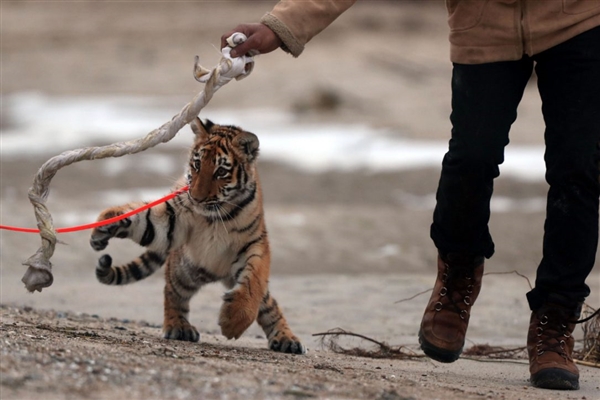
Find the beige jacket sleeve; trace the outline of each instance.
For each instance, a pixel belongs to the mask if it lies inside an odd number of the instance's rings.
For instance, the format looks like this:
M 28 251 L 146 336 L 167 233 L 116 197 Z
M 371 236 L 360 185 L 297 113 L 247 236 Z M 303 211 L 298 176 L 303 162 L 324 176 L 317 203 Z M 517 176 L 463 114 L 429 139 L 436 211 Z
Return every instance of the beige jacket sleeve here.
M 354 4 L 357 0 L 281 0 L 273 9 L 270 13 L 265 14 L 262 18 L 260 22 L 267 26 L 276 33 L 283 43 L 282 49 L 290 53 L 297 58 L 302 52 L 306 43 L 332 23 L 335 19 Z

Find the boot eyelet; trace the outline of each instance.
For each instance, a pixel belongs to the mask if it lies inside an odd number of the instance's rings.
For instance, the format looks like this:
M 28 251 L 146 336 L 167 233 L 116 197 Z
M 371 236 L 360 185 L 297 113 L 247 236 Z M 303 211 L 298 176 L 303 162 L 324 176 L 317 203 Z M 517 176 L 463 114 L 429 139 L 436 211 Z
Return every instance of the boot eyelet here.
M 441 312 L 442 308 L 443 304 L 441 302 L 437 302 L 434 306 L 434 310 L 439 312 L 440 310 Z
M 468 294 L 472 294 L 473 292 L 473 285 L 468 285 L 466 290 Z
M 464 300 L 463 300 L 465 304 L 469 306 L 471 305 L 470 300 L 470 296 L 465 296 Z
M 546 325 L 548 322 L 548 317 L 545 315 L 541 318 L 540 323 L 542 325 Z
M 468 312 L 465 310 L 461 310 L 460 315 L 459 313 L 460 318 L 464 320 L 468 315 Z
M 536 328 L 537 336 L 541 336 L 543 332 L 543 328 L 539 327 Z
M 543 350 L 542 350 L 540 351 L 539 352 L 538 350 L 537 355 L 540 356 L 545 353 L 544 352 Z
M 444 296 L 447 294 L 447 289 L 446 287 L 442 287 L 441 291 L 440 289 L 439 295 L 443 297 Z
M 568 332 L 567 332 L 563 334 L 564 337 L 569 338 L 571 337 L 571 334 Z

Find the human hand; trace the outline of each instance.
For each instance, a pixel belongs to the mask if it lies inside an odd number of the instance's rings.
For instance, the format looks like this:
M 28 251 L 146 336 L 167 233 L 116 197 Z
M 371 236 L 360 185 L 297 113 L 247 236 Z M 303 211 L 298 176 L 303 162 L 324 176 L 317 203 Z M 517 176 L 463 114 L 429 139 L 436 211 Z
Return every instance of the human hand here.
M 237 46 L 231 51 L 230 56 L 235 58 L 248 53 L 251 55 L 268 53 L 273 51 L 280 47 L 282 43 L 281 39 L 268 27 L 266 25 L 259 23 L 253 23 L 249 24 L 241 24 L 232 30 L 224 34 L 221 38 L 221 49 L 228 45 L 226 39 L 234 33 L 239 32 L 245 34 L 247 38 L 245 42 Z

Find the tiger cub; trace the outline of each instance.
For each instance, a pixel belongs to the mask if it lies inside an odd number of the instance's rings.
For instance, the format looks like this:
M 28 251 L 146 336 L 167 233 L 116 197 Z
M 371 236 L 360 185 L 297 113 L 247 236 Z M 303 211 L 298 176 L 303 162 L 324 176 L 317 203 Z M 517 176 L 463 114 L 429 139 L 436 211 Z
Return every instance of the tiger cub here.
M 188 320 L 190 298 L 206 283 L 221 281 L 228 290 L 224 294 L 219 319 L 222 334 L 229 339 L 238 338 L 256 320 L 267 336 L 269 348 L 278 352 L 304 354 L 306 349 L 290 329 L 276 301 L 269 292 L 270 251 L 263 210 L 261 187 L 256 167 L 259 143 L 255 135 L 233 126 L 221 126 L 208 121 L 203 123 L 197 117 L 191 124 L 195 137 L 186 174 L 178 183 L 177 189 L 189 184 L 189 189 L 173 199 L 118 222 L 94 229 L 89 243 L 97 251 L 105 249 L 110 238 L 128 238 L 147 248 L 146 252 L 126 265 L 113 266 L 110 255 L 100 256 L 96 269 L 96 276 L 100 282 L 110 285 L 122 285 L 145 279 L 166 263 L 164 298 L 164 319 L 163 330 L 165 338 L 197 342 L 201 336 Z M 130 203 L 106 209 L 99 215 L 99 221 L 123 214 L 144 204 Z

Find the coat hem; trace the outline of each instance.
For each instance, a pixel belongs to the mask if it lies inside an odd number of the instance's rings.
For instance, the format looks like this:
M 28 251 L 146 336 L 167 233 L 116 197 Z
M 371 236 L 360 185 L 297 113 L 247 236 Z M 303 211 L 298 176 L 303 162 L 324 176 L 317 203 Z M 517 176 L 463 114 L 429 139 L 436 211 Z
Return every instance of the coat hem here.
M 462 64 L 481 64 L 506 61 L 513 61 L 520 60 L 524 55 L 522 48 L 517 48 L 514 44 L 498 46 L 459 46 L 452 43 L 450 51 L 450 59 L 453 63 Z

